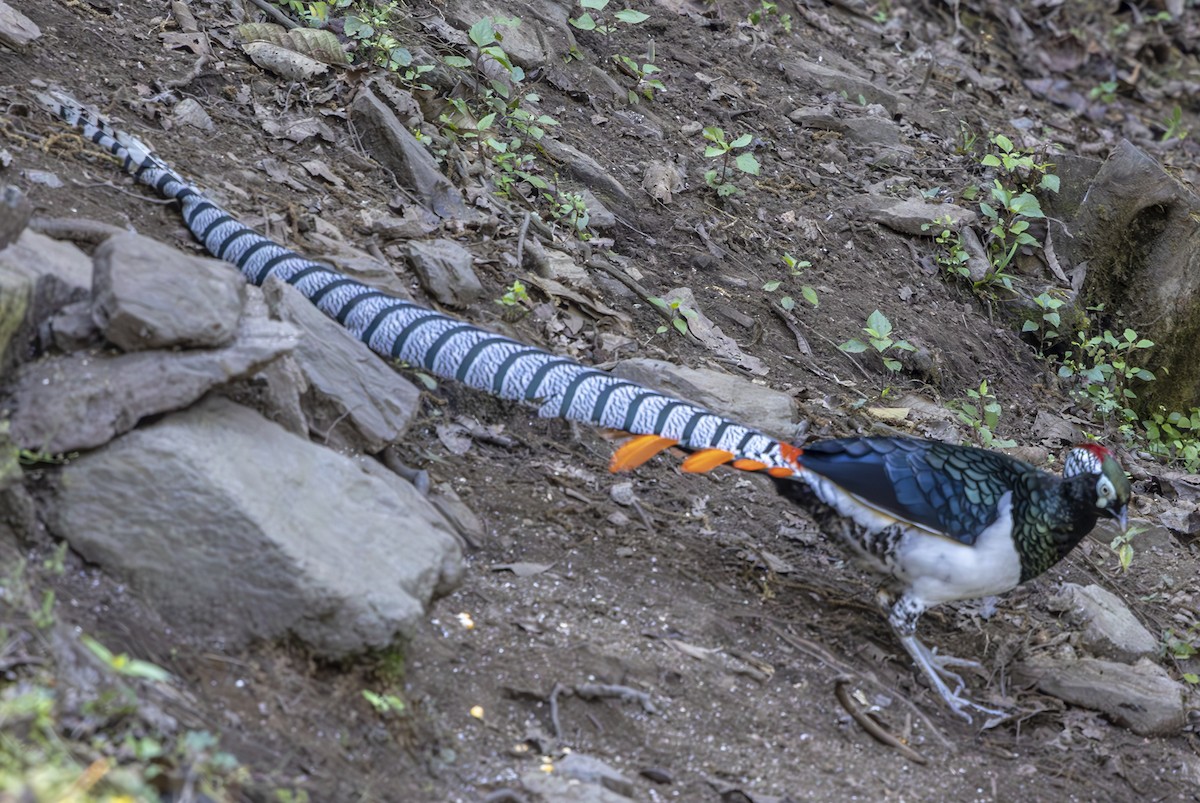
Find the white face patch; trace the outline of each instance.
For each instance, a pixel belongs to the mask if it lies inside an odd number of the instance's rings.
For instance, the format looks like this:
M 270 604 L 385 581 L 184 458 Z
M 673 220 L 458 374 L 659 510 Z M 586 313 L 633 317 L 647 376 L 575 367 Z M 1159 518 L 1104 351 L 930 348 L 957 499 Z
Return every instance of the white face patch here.
M 1096 486 L 1097 496 L 1097 505 L 1102 508 L 1107 508 L 1116 496 L 1116 491 L 1111 481 L 1106 477 L 1102 475 L 1098 481 Z

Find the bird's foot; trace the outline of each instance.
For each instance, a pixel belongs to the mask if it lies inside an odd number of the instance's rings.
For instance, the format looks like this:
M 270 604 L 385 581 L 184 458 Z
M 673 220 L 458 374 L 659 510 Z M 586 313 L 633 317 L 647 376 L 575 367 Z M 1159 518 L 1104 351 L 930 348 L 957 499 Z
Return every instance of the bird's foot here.
M 960 694 L 966 686 L 962 677 L 956 672 L 952 671 L 950 667 L 973 669 L 983 669 L 982 664 L 977 661 L 960 658 L 950 655 L 939 654 L 936 648 L 926 650 L 929 663 L 932 667 L 944 680 L 955 684 L 954 694 Z M 921 649 L 926 649 L 923 644 L 917 642 Z
M 1008 713 L 1002 710 L 989 708 L 971 700 L 963 694 L 965 684 L 962 677 L 947 667 L 953 666 L 979 668 L 980 663 L 947 655 L 939 655 L 929 649 L 912 635 L 901 635 L 900 640 L 933 688 L 955 714 L 969 723 L 975 722 L 970 712 L 988 715 L 983 728 L 993 727 L 1008 717 Z M 955 688 L 951 689 L 947 681 L 953 682 Z

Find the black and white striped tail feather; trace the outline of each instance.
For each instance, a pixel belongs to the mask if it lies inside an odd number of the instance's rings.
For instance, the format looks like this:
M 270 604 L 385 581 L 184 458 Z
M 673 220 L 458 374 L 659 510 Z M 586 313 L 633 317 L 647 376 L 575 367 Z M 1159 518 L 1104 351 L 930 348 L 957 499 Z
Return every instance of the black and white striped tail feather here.
M 122 160 L 125 170 L 162 195 L 180 201 L 185 224 L 211 255 L 234 264 L 249 281 L 259 286 L 272 275 L 293 285 L 322 311 L 384 358 L 399 360 L 505 399 L 536 403 L 541 417 L 560 417 L 641 435 L 659 435 L 694 450 L 718 449 L 772 468 L 795 468 L 795 464 L 781 453 L 779 441 L 704 409 L 497 334 L 371 288 L 325 265 L 308 259 L 252 231 L 214 203 L 151 152 L 141 141 L 110 126 L 104 119 L 62 93 L 38 94 L 39 99 L 63 120 L 82 129 L 86 137 Z

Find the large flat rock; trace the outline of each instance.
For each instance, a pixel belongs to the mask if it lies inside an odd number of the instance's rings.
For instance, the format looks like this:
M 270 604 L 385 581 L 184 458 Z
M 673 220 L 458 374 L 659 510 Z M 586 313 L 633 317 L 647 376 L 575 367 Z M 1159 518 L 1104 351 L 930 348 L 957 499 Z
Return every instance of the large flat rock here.
M 101 449 L 71 462 L 62 472 L 51 528 L 80 554 L 128 584 L 173 625 L 232 649 L 258 639 L 299 638 L 319 656 L 336 657 L 391 644 L 398 637 L 412 637 L 433 594 L 449 590 L 461 574 L 461 553 L 450 524 L 406 482 L 385 472 L 365 472 L 354 461 L 293 435 L 249 409 L 218 397 L 125 435 Z
M 126 351 L 180 347 L 188 348 L 224 346 L 233 340 L 244 303 L 245 281 L 235 268 L 223 261 L 190 255 L 148 238 L 130 232 L 109 238 L 97 248 L 94 259 L 93 300 L 92 315 L 107 339 Z
M 217 386 L 253 373 L 296 348 L 297 332 L 293 326 L 273 320 L 245 318 L 232 345 L 221 349 L 201 349 L 179 352 L 161 350 L 119 354 L 75 353 L 24 365 L 18 370 L 12 394 L 12 438 L 24 448 L 56 454 L 95 448 L 131 429 L 145 417 L 184 408 Z
M 420 391 L 343 327 L 326 316 L 292 286 L 272 278 L 263 286 L 263 293 L 272 316 L 300 327 L 303 333 L 294 355 L 295 363 L 309 388 L 302 401 L 311 428 L 323 441 L 349 442 L 352 447 L 375 453 L 401 439 L 419 409 Z

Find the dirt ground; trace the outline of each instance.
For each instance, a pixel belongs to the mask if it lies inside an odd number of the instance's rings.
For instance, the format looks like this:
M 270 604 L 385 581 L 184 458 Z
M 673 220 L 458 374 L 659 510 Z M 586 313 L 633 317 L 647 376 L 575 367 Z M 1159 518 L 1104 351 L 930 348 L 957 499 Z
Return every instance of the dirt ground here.
M 606 473 L 612 446 L 597 434 L 444 383 L 428 396 L 427 416 L 403 446 L 408 462 L 454 488 L 486 524 L 461 588 L 433 605 L 427 630 L 404 652 L 324 666 L 288 643 L 228 655 L 166 626 L 121 587 L 69 554 L 64 576 L 39 578 L 57 590 L 60 618 L 184 679 L 188 694 L 171 709 L 183 722 L 211 729 L 251 775 L 234 799 L 274 800 L 272 789 L 304 790 L 312 800 L 459 801 L 536 799 L 491 795 L 573 752 L 598 757 L 634 780 L 633 798 L 646 801 L 919 800 L 1194 800 L 1200 798 L 1200 747 L 1193 732 L 1148 739 L 1011 682 L 1009 665 L 1069 629 L 1045 605 L 1060 580 L 1100 584 L 1120 595 L 1154 634 L 1199 615 L 1172 607 L 1198 574 L 1196 546 L 1168 536 L 1138 548 L 1131 570 L 1122 574 L 1102 532 L 1047 575 L 1005 597 L 990 618 L 980 606 L 945 607 L 925 617 L 922 634 L 933 647 L 982 660 L 988 671 L 968 678 L 974 698 L 1018 709 L 1020 717 L 985 732 L 953 718 L 921 683 L 873 605 L 873 586 L 762 480 L 733 471 L 687 477 L 666 457 L 621 478 Z M 1031 445 L 1037 412 L 1080 413 L 1051 371 L 1020 338 L 1001 301 L 989 303 L 940 275 L 932 239 L 900 235 L 863 219 L 854 202 L 868 190 L 954 198 L 983 179 L 977 156 L 962 152 L 963 132 L 997 132 L 1100 157 L 1121 136 L 1133 138 L 1187 181 L 1197 178 L 1196 50 L 1180 52 L 1184 29 L 1146 20 L 1160 8 L 1126 3 L 1000 4 L 927 2 L 778 4 L 793 28 L 774 15 L 750 27 L 750 2 L 636 4 L 652 18 L 608 37 L 576 32 L 585 60 L 604 67 L 613 54 L 643 53 L 652 37 L 667 90 L 634 107 L 541 81 L 542 108 L 561 122 L 561 138 L 594 157 L 635 194 L 636 215 L 613 230 L 614 247 L 655 291 L 690 286 L 701 309 L 770 369 L 761 382 L 794 395 L 811 434 L 866 433 L 881 426 L 863 410 L 916 394 L 934 403 L 961 398 L 985 378 L 1004 407 L 999 434 Z M 339 74 L 296 90 L 225 45 L 231 20 L 225 3 L 192 3 L 202 27 L 213 29 L 216 60 L 174 93 L 197 99 L 214 120 L 214 131 L 161 127 L 151 96 L 191 71 L 197 57 L 160 39 L 174 30 L 167 2 L 16 3 L 41 27 L 44 37 L 22 53 L 0 51 L 0 99 L 7 109 L 2 142 L 15 161 L 0 177 L 25 189 L 41 214 L 100 220 L 193 248 L 173 208 L 148 201 L 109 163 L 63 143 L 40 147 L 58 129 L 26 99 L 31 80 L 63 87 L 149 137 L 163 157 L 254 223 L 270 216 L 273 235 L 317 257 L 299 224 L 318 215 L 354 242 L 360 209 L 385 209 L 393 194 L 389 178 L 351 153 L 354 141 L 335 113 L 325 117 L 335 136 L 296 144 L 267 136 L 251 108 L 335 111 L 350 100 L 356 78 Z M 703 346 L 668 330 L 645 303 L 611 296 L 633 324 L 552 307 L 511 324 L 518 337 L 595 363 L 635 353 L 695 366 L 719 365 Z M 859 97 L 815 97 L 789 80 L 780 65 L 795 57 L 864 69 L 902 98 L 902 108 L 877 112 L 900 127 L 904 153 L 789 121 L 793 109 L 822 106 L 831 116 L 861 116 Z M 762 175 L 736 179 L 743 192 L 721 201 L 704 184 L 703 140 L 692 122 L 753 135 Z M 894 375 L 864 354 L 852 359 L 837 349 L 879 308 L 927 360 Z M 520 219 L 463 235 L 492 299 L 522 274 L 512 266 Z M 873 740 L 849 717 L 834 693 L 837 683 L 881 708 L 881 718 L 929 760 L 922 765 Z M 512 447 L 480 442 L 456 456 L 438 440 L 436 424 L 463 414 L 502 427 Z M 261 165 L 267 156 L 289 165 L 320 157 L 346 182 L 340 190 L 304 173 L 305 194 L 273 182 Z M 687 187 L 663 206 L 636 189 L 647 161 L 673 159 L 686 171 Z M 408 706 L 403 716 L 381 716 L 360 695 L 383 682 L 398 683 Z M 1140 510 L 1150 510 L 1159 465 L 1129 455 Z M 1159 147 L 1160 123 L 1181 102 L 1195 136 Z M 771 308 L 773 279 L 798 300 L 793 330 Z M 1036 258 L 1016 271 L 1024 289 L 1054 282 Z M 486 302 L 464 312 L 471 321 L 504 328 L 500 306 Z M 632 338 L 615 356 L 593 348 L 601 331 Z M 51 171 L 67 185 L 60 189 L 27 179 L 32 169 Z M 812 263 L 793 279 L 780 260 L 784 252 Z M 1109 79 L 1119 82 L 1111 103 L 1087 96 Z M 28 546 L 31 567 L 55 548 L 48 539 Z M 642 696 L 597 696 L 597 687 L 624 687 Z M 800 301 L 801 283 L 817 290 L 819 308 Z M 1188 2 L 1183 12 L 1194 33 L 1200 9 Z M 1026 40 L 1005 8 L 1024 13 Z M 1156 79 L 1128 80 L 1137 62 Z M 436 4 L 402 13 L 443 14 Z

